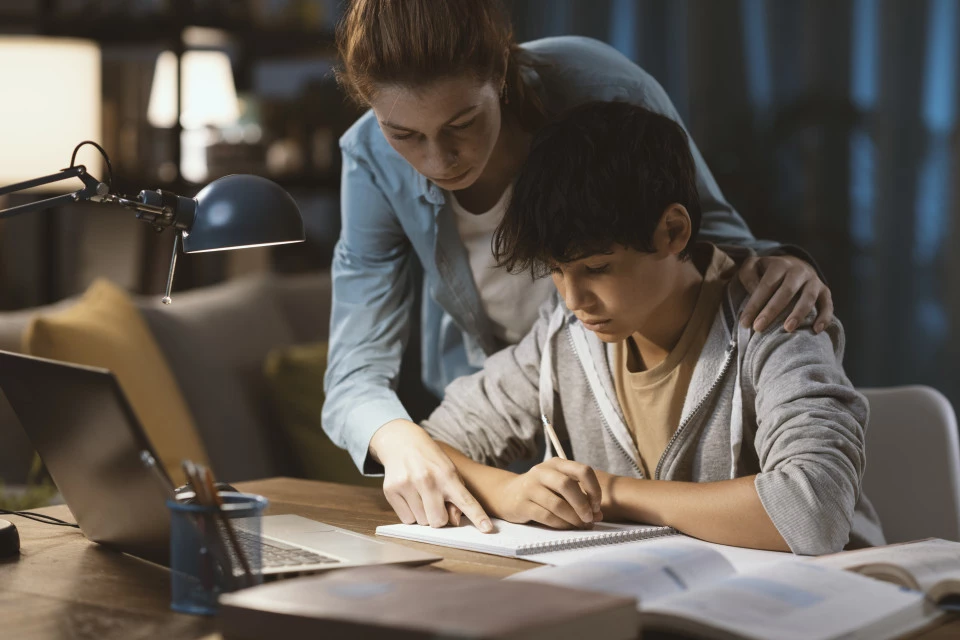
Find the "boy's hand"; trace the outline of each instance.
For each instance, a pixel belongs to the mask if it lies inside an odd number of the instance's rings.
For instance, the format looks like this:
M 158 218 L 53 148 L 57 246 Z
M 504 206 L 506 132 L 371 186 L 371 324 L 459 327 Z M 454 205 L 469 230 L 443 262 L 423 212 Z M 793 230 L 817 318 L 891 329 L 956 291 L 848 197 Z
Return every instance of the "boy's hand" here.
M 600 485 L 592 468 L 574 461 L 552 458 L 523 474 L 514 476 L 502 484 L 497 492 L 495 513 L 507 521 L 521 523 L 532 521 L 558 529 L 585 528 L 602 519 Z

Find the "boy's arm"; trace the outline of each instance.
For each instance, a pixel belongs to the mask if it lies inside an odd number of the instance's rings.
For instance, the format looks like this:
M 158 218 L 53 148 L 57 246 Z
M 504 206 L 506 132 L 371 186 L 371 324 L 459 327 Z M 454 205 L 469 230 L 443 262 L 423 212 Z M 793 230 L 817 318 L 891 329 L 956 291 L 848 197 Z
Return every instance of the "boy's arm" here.
M 523 474 L 517 474 L 473 461 L 448 445 L 440 443 L 441 447 L 455 465 L 465 485 L 491 515 L 512 522 L 523 523 L 532 521 L 558 529 L 584 528 L 603 518 L 601 510 L 601 488 L 596 474 L 590 467 L 574 461 L 552 458 Z
M 728 545 L 780 551 L 791 550 L 773 523 L 762 504 L 754 484 L 756 476 L 743 477 L 724 481 L 704 483 L 635 479 L 597 472 L 603 497 L 601 508 L 607 519 L 636 521 L 650 524 L 671 526 L 690 536 L 711 542 Z
M 604 497 L 602 508 L 608 518 L 622 518 L 672 526 L 692 536 L 723 544 L 792 551 L 797 554 L 817 555 L 841 550 L 847 542 L 864 467 L 864 426 L 867 420 L 867 403 L 846 378 L 841 365 L 843 346 L 843 329 L 836 321 L 819 335 L 812 333 L 808 321 L 799 331 L 788 335 L 779 324 L 752 338 L 744 361 L 743 382 L 756 390 L 755 406 L 758 429 L 754 442 L 762 471 L 758 475 L 710 483 L 693 483 L 640 480 L 598 474 Z
M 840 551 L 848 542 L 856 503 L 859 498 L 865 463 L 865 430 L 869 414 L 867 400 L 855 389 L 843 370 L 844 331 L 839 322 L 834 320 L 820 335 L 812 333 L 809 319 L 800 330 L 790 335 L 777 326 L 751 338 L 745 355 L 742 378 L 755 392 L 754 406 L 758 428 L 754 440 L 761 471 L 756 480 L 756 488 L 765 509 L 791 549 L 797 554 L 816 555 Z
M 536 452 L 535 440 L 540 427 L 539 380 L 542 346 L 546 339 L 550 316 L 561 302 L 556 295 L 552 295 L 541 308 L 539 316 L 531 330 L 517 345 L 510 346 L 488 357 L 482 370 L 474 374 L 456 379 L 446 389 L 442 403 L 421 425 L 434 440 L 450 445 L 474 461 L 503 467 L 514 460 L 531 458 Z

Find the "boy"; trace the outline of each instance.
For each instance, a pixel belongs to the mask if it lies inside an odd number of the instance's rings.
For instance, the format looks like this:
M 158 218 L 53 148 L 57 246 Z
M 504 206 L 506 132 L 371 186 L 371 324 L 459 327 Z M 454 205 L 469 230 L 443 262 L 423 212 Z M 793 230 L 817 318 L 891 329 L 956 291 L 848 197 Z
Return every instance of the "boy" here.
M 539 132 L 494 241 L 499 263 L 509 269 L 551 273 L 559 295 L 544 305 L 533 329 L 519 344 L 489 358 L 482 371 L 451 383 L 442 404 L 423 425 L 450 455 L 466 485 L 491 515 L 515 522 L 531 521 L 554 527 L 584 527 L 602 518 L 669 525 L 691 536 L 723 544 L 815 554 L 884 542 L 876 515 L 860 492 L 868 407 L 842 371 L 843 329 L 837 321 L 817 335 L 807 325 L 790 334 L 782 330 L 783 318 L 761 334 L 740 326 L 737 319 L 747 297 L 730 256 L 711 244 L 695 242 L 701 220 L 694 165 L 683 129 L 667 118 L 627 103 L 592 103 L 573 110 Z M 551 423 L 567 442 L 571 460 L 551 458 L 520 476 L 495 467 L 532 454 L 541 423 Z

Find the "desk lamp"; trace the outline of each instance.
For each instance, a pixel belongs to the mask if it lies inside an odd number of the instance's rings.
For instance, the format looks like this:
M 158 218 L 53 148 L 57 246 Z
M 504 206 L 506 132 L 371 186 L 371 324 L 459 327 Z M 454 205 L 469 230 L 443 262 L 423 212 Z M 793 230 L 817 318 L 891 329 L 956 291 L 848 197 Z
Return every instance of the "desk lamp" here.
M 135 200 L 111 193 L 112 167 L 104 149 L 93 141 L 83 141 L 74 150 L 69 167 L 56 173 L 0 188 L 0 196 L 71 178 L 79 178 L 85 187 L 77 191 L 1 210 L 0 220 L 66 203 L 86 201 L 117 205 L 132 210 L 137 218 L 146 222 L 159 231 L 172 227 L 176 233 L 163 303 L 171 304 L 171 290 L 178 252 L 181 246 L 185 254 L 300 242 L 305 240 L 302 218 L 294 200 L 286 191 L 272 181 L 254 175 L 230 175 L 217 179 L 205 187 L 193 198 L 183 197 L 167 191 L 141 191 Z M 75 165 L 77 152 L 85 143 L 95 146 L 103 156 L 108 170 L 108 180 L 105 184 L 92 176 L 83 165 Z

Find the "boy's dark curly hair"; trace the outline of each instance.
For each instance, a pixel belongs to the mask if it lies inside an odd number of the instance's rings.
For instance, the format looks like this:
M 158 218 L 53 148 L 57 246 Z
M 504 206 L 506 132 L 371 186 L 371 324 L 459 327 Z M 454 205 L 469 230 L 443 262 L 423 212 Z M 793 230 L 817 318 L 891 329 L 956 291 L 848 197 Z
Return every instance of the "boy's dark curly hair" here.
M 682 204 L 688 211 L 692 226 L 691 240 L 679 257 L 685 260 L 700 227 L 701 213 L 696 181 L 696 168 L 684 130 L 677 122 L 644 108 L 623 102 L 594 102 L 575 107 L 541 129 L 535 137 L 527 161 L 518 178 L 506 214 L 494 234 L 493 251 L 499 265 L 514 273 L 533 268 L 535 275 L 545 275 L 551 261 L 563 263 L 607 251 L 616 243 L 644 252 L 653 252 L 653 234 L 663 213 L 670 204 Z

